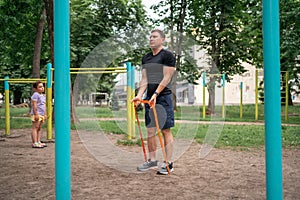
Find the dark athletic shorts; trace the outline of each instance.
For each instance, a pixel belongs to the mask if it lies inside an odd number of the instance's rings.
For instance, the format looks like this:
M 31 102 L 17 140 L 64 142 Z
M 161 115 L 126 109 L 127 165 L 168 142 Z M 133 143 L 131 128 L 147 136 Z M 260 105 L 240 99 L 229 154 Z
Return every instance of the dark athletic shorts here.
M 159 126 L 161 130 L 169 128 L 174 127 L 174 109 L 172 99 L 172 94 L 169 94 L 165 95 L 159 95 L 156 99 L 156 110 L 158 117 Z M 148 128 L 152 127 L 156 127 L 153 111 L 148 104 L 145 104 L 145 117 L 146 127 Z M 146 100 L 150 100 L 150 97 L 147 97 Z

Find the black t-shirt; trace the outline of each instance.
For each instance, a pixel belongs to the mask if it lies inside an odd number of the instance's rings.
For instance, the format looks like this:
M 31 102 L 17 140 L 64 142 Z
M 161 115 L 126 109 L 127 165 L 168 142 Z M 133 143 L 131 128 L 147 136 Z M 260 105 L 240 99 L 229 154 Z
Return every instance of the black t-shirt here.
M 152 52 L 149 53 L 142 57 L 142 69 L 146 69 L 147 78 L 148 82 L 147 92 L 147 96 L 152 96 L 161 81 L 162 81 L 163 77 L 163 67 L 175 67 L 175 58 L 172 52 L 168 51 L 169 50 L 162 49 L 157 55 L 153 55 Z M 169 82 L 167 86 L 160 92 L 160 96 L 161 95 L 171 94 L 171 83 Z

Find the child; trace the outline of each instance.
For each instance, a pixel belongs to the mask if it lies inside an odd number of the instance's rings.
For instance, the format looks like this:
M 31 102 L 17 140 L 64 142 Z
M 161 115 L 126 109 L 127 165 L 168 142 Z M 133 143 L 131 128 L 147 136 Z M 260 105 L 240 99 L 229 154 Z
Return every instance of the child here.
M 41 140 L 41 129 L 42 125 L 46 118 L 46 98 L 44 94 L 43 95 L 44 90 L 44 86 L 42 82 L 38 81 L 33 84 L 34 93 L 31 97 L 31 110 L 30 112 L 32 124 L 32 131 L 31 135 L 32 141 L 32 148 L 42 148 L 46 147 L 46 143 L 41 143 L 40 138 Z

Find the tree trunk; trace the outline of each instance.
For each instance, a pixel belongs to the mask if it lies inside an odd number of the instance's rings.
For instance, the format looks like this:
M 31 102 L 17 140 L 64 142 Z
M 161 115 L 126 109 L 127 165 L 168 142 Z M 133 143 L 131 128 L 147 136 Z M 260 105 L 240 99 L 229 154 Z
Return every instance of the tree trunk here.
M 37 31 L 34 48 L 33 64 L 32 73 L 32 78 L 40 78 L 40 60 L 41 50 L 42 40 L 43 32 L 45 21 L 46 10 L 44 9 L 43 8 L 41 15 L 39 22 L 38 21 Z
M 22 96 L 22 92 L 19 92 L 21 91 L 17 89 L 13 91 L 13 98 L 14 96 L 13 100 L 13 104 L 16 105 L 23 103 L 21 101 Z
M 71 122 L 77 124 L 75 123 L 79 123 L 80 121 L 76 113 L 75 108 L 77 103 L 78 95 L 78 86 L 79 88 L 78 84 L 80 83 L 80 77 L 78 76 L 75 80 L 73 87 L 73 91 L 71 86 Z M 76 99 L 72 98 L 75 97 Z
M 180 68 L 182 51 L 182 45 L 183 35 L 184 29 L 183 31 L 185 16 L 186 18 L 186 10 L 187 4 L 186 0 L 182 0 L 181 4 L 180 9 L 179 19 L 177 25 L 177 33 L 175 34 L 176 40 L 176 44 L 175 46 L 174 43 L 174 32 L 173 34 L 174 26 L 174 4 L 173 0 L 170 0 L 170 12 L 171 10 L 170 16 L 171 20 L 170 24 L 171 34 L 171 49 L 174 53 L 175 50 L 176 64 L 176 69 L 177 69 L 174 74 L 172 83 L 173 99 L 174 110 L 177 110 L 176 93 L 176 88 L 178 69 Z
M 176 54 L 174 46 L 174 18 L 173 13 L 174 15 L 174 9 L 173 0 L 170 0 L 170 37 L 171 41 L 170 44 L 170 48 L 171 52 L 175 53 L 175 58 L 176 56 Z M 177 71 L 175 70 L 172 80 L 171 84 L 172 90 L 172 100 L 174 108 L 174 110 L 177 110 L 176 99 L 176 87 L 177 75 Z M 175 68 L 177 68 L 176 65 Z
M 54 36 L 53 19 L 53 0 L 44 0 L 47 16 L 48 33 L 50 46 L 51 54 L 51 60 L 52 66 L 54 69 Z
M 208 106 L 207 106 L 208 108 L 206 112 L 206 114 L 210 115 L 211 114 L 215 114 L 215 108 L 216 102 L 215 104 L 216 91 L 215 89 L 216 81 L 215 77 L 211 77 L 211 78 L 208 84 L 207 83 L 208 99 Z
M 53 0 L 44 0 L 46 12 L 47 20 L 48 33 L 50 48 L 51 56 L 51 60 L 52 68 L 55 68 L 54 61 L 54 36 L 53 19 L 53 12 L 54 14 L 53 5 Z M 53 122 L 55 118 L 54 112 L 55 112 L 53 108 L 52 118 Z M 52 87 L 52 98 L 54 98 L 54 87 Z M 54 81 L 54 74 L 52 71 L 52 78 Z

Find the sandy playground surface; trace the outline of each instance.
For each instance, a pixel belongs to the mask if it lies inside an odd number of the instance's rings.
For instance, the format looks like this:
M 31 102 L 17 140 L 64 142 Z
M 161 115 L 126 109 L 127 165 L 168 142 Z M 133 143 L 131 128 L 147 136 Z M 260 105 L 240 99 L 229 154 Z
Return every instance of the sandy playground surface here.
M 265 182 L 265 157 L 263 149 L 238 150 L 226 149 L 213 149 L 207 157 L 200 159 L 199 154 L 200 145 L 192 142 L 189 147 L 174 163 L 175 171 L 169 176 L 156 175 L 154 171 L 142 173 L 137 173 L 135 167 L 121 160 L 118 165 L 118 159 L 114 159 L 115 155 L 107 155 L 108 153 L 102 150 L 106 148 L 104 142 L 98 153 L 97 142 L 88 147 L 85 141 L 94 141 L 93 134 L 88 133 L 83 136 L 72 130 L 71 137 L 71 162 L 72 184 L 72 199 L 78 200 L 89 199 L 210 199 L 218 199 L 222 200 L 231 199 L 266 199 Z M 4 130 L 0 130 L 0 171 L 0 199 L 55 199 L 55 143 L 48 143 L 48 147 L 41 149 L 31 149 L 30 134 L 31 129 L 11 130 L 11 137 L 3 137 Z M 300 148 L 296 149 L 283 149 L 283 179 L 284 199 L 289 200 L 299 199 L 300 183 Z M 124 152 L 130 152 L 138 154 L 138 162 L 143 163 L 141 147 L 135 146 L 118 147 L 116 143 L 117 139 L 122 139 L 124 135 L 108 135 L 107 138 L 112 142 L 108 145 L 123 149 L 119 157 L 123 157 Z M 104 153 L 108 159 L 103 161 Z M 107 165 L 107 160 L 113 162 Z

